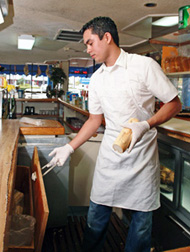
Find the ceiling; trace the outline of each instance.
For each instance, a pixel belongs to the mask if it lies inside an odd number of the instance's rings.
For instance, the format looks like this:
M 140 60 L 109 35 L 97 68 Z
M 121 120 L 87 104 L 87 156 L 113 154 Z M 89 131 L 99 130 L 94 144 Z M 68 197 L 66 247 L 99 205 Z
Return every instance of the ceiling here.
M 156 50 L 160 50 L 159 45 L 156 45 L 148 43 L 150 38 L 154 38 L 165 32 L 166 34 L 166 29 L 152 28 L 151 20 L 157 18 L 157 16 L 178 15 L 178 8 L 189 4 L 189 0 L 153 0 L 158 6 L 149 8 L 144 6 L 149 1 L 143 0 L 97 0 L 95 1 L 82 0 L 9 0 L 8 16 L 5 16 L 5 22 L 0 25 L 0 64 L 17 64 L 34 63 L 39 64 L 65 61 L 76 62 L 72 65 L 79 66 L 88 67 L 92 62 L 85 50 L 86 49 L 82 41 L 78 42 L 73 42 L 61 40 L 61 41 L 56 40 L 56 36 L 60 30 L 79 31 L 84 24 L 91 19 L 97 16 L 109 16 L 114 20 L 118 28 L 120 40 L 120 46 L 129 52 L 144 53 Z M 29 34 L 35 36 L 35 43 L 32 51 L 22 50 L 17 50 L 17 37 L 23 34 Z M 171 29 L 177 29 L 177 26 Z

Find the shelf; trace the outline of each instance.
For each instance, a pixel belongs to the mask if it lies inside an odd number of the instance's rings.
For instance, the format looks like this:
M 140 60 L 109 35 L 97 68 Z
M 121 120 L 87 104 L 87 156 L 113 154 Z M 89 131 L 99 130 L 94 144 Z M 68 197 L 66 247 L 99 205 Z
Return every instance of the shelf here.
M 50 118 L 48 117 L 53 118 L 57 118 L 60 116 L 56 115 L 48 115 L 38 114 L 32 115 L 20 114 L 20 113 L 15 115 L 19 116 L 30 117 L 36 118 L 37 117 L 44 117 L 45 118 L 47 117 Z
M 82 128 L 76 128 L 72 126 L 72 125 L 65 121 L 63 122 L 75 133 L 76 133 Z
M 84 110 L 75 105 L 69 104 L 69 103 L 64 101 L 59 98 L 58 99 L 59 103 L 67 107 L 67 108 L 71 108 L 70 109 L 75 111 L 79 113 L 88 117 L 89 117 L 90 113 L 86 110 Z M 102 124 L 103 125 L 105 126 L 105 120 L 103 117 Z
M 86 116 L 89 116 L 89 112 L 86 110 L 84 110 L 80 108 L 77 106 L 70 104 L 69 103 L 64 101 L 59 98 L 58 97 L 58 101 L 61 102 L 59 103 L 73 110 L 82 114 Z
M 169 34 L 164 35 L 153 39 L 150 39 L 150 43 L 154 44 L 169 45 L 176 46 L 180 46 L 185 45 L 190 43 L 190 35 L 189 30 L 184 30 L 184 28 L 182 32 L 182 30 L 178 30 Z
M 42 99 L 29 99 L 19 98 L 14 100 L 16 100 L 16 102 L 27 102 L 25 103 L 30 102 L 45 102 L 43 103 L 50 102 L 58 102 L 58 99 L 50 99 L 46 98 Z
M 16 104 L 21 104 L 21 108 L 19 110 L 16 114 L 17 117 L 22 117 L 22 116 L 26 117 L 37 118 L 52 118 L 59 119 L 59 104 L 58 99 L 50 99 L 46 98 L 42 99 L 24 99 L 20 98 L 22 99 L 15 99 Z M 27 103 L 36 103 L 34 113 L 36 109 L 36 113 L 34 114 L 25 114 L 25 112 L 24 108 L 26 108 L 26 106 L 30 107 L 30 104 L 27 105 Z M 52 114 L 48 113 L 48 110 L 54 111 L 53 112 Z M 52 106 L 56 106 L 56 110 L 52 109 Z M 44 107 L 43 111 L 45 112 L 43 114 L 41 107 Z M 51 108 L 51 109 L 48 109 L 48 103 Z M 44 106 L 39 105 L 41 102 L 43 105 Z M 37 106 L 37 110 L 36 108 Z
M 185 71 L 187 72 L 177 72 L 167 73 L 165 74 L 169 77 L 184 77 L 185 75 L 189 76 L 190 75 L 190 71 Z

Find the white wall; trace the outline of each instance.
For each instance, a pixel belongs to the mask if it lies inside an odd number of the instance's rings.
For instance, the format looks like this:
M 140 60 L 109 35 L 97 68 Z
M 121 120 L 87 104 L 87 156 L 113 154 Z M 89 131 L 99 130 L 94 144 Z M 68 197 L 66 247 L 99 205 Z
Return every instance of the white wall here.
M 95 137 L 93 137 L 88 141 L 76 150 L 71 156 L 69 175 L 69 205 L 72 206 L 88 206 L 89 204 L 89 200 L 92 183 L 92 181 L 96 160 L 103 135 L 104 134 L 99 134 Z M 69 138 L 73 139 L 73 138 L 76 134 L 69 134 Z

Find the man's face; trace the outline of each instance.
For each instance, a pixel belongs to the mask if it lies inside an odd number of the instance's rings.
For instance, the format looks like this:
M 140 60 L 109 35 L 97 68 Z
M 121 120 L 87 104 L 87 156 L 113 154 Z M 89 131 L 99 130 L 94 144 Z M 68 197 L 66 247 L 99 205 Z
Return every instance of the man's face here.
M 83 35 L 84 43 L 87 47 L 87 52 L 92 58 L 93 59 L 98 63 L 102 63 L 106 61 L 107 55 L 107 42 L 104 36 L 102 40 L 100 40 L 98 35 L 96 34 L 92 34 L 91 29 L 87 29 L 84 33 Z

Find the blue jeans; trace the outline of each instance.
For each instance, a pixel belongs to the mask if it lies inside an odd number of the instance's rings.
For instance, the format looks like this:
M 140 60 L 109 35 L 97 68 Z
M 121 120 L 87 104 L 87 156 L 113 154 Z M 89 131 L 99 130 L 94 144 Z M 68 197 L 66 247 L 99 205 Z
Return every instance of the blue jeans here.
M 103 205 L 99 205 L 90 201 L 90 204 L 87 219 L 87 224 L 85 229 L 83 242 L 82 249 L 83 252 L 101 252 L 106 238 L 106 234 L 110 218 L 112 211 L 112 207 L 105 206 Z M 130 226 L 127 237 L 125 248 L 125 252 L 150 252 L 151 246 L 151 242 L 152 220 L 152 212 L 148 212 L 132 211 L 132 218 Z

